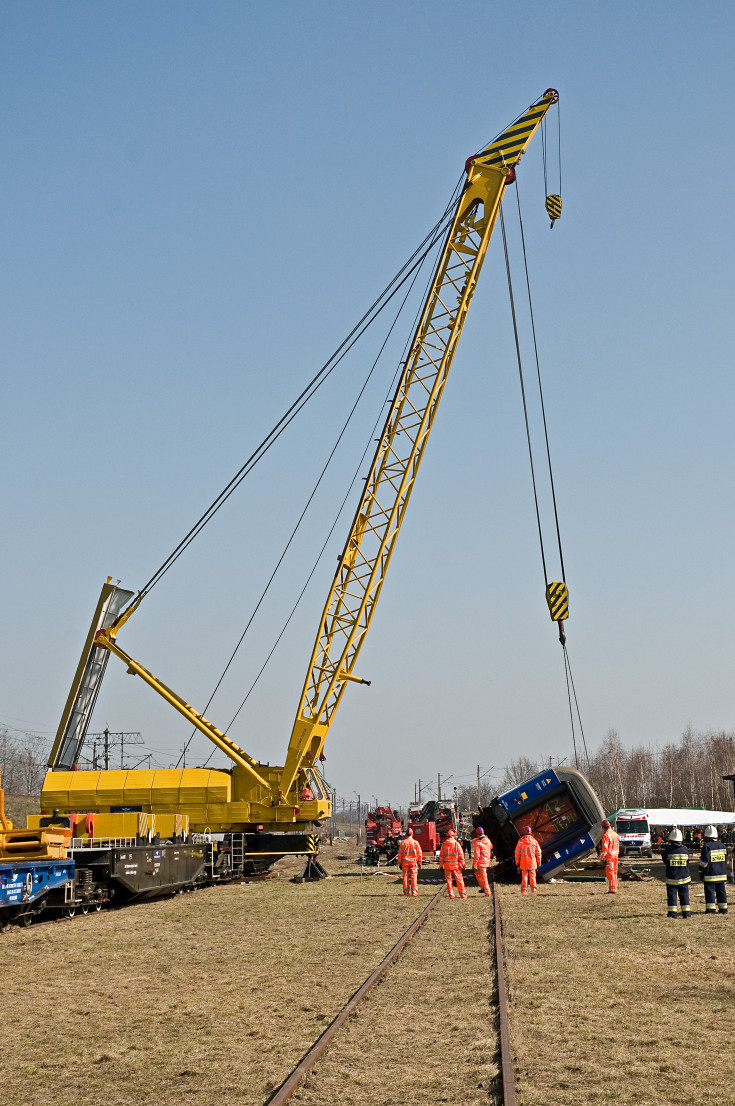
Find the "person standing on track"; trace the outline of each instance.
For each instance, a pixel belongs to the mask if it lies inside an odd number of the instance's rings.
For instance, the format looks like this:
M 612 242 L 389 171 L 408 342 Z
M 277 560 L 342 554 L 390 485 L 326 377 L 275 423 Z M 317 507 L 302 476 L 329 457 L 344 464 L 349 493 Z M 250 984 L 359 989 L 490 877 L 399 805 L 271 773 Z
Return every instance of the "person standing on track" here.
M 691 879 L 689 869 L 689 852 L 687 847 L 683 842 L 682 831 L 675 827 L 669 832 L 668 839 L 669 843 L 662 852 L 662 858 L 666 866 L 666 875 L 668 914 L 669 918 L 679 918 L 679 910 L 677 900 L 681 907 L 681 918 L 689 918 L 691 914 L 689 894 Z
M 532 834 L 530 826 L 524 826 L 524 834 L 519 840 L 515 849 L 515 863 L 521 874 L 521 893 L 525 893 L 530 883 L 531 892 L 537 894 L 537 886 L 536 871 L 542 861 L 541 849 L 538 842 Z
M 728 914 L 727 886 L 727 849 L 725 844 L 718 839 L 717 828 L 713 825 L 708 825 L 704 833 L 705 841 L 701 851 L 699 866 L 700 879 L 704 882 L 705 914 L 713 914 L 717 912 L 724 915 Z
M 449 897 L 454 899 L 455 895 L 452 881 L 454 876 L 461 899 L 466 899 L 467 895 L 463 877 L 462 870 L 465 866 L 465 859 L 463 847 L 456 839 L 456 833 L 455 829 L 449 829 L 440 849 L 439 864 L 443 870 Z
M 473 844 L 473 866 L 480 891 L 486 896 L 490 895 L 487 870 L 491 863 L 492 845 L 483 828 L 478 827 Z
M 617 893 L 618 885 L 619 834 L 611 827 L 610 820 L 604 819 L 602 825 L 604 832 L 601 841 L 602 846 L 600 859 L 605 868 L 605 873 L 608 883 L 608 893 Z
M 400 842 L 398 850 L 398 862 L 403 874 L 403 896 L 418 896 L 418 870 L 422 863 L 423 857 L 421 847 L 414 837 L 412 828 L 409 827 L 404 838 Z

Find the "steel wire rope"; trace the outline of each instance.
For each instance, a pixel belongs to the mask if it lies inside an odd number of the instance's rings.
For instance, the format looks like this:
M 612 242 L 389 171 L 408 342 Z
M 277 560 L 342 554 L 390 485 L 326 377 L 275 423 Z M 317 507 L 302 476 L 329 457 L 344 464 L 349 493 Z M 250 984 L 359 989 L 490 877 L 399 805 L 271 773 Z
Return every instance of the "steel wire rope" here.
M 531 324 L 546 447 L 550 482 L 551 487 L 562 578 L 565 582 L 564 565 L 559 523 L 544 402 L 529 276 L 519 192 L 518 188 L 516 193 Z M 501 221 L 514 329 L 520 376 L 533 485 L 536 513 L 544 573 L 546 579 L 546 567 L 532 454 L 529 427 L 516 318 L 504 220 L 501 207 Z M 579 769 L 579 757 L 577 749 L 574 716 L 572 701 L 573 696 L 588 772 L 589 770 L 589 757 L 578 700 L 566 643 L 562 643 L 575 763 Z
M 548 431 L 540 369 L 540 364 L 531 291 L 524 231 L 523 224 L 518 184 L 516 180 L 516 194 L 527 292 L 532 336 L 537 373 L 537 377 L 549 475 L 559 555 L 562 580 L 566 583 L 558 513 Z
M 547 116 L 544 116 L 541 125 L 542 159 L 543 169 L 545 198 L 548 195 L 547 151 Z M 556 101 L 557 112 L 557 145 L 559 188 L 559 195 L 561 198 L 562 186 L 561 136 L 560 119 L 560 99 Z
M 294 615 L 320 562 L 333 533 L 336 528 L 357 480 L 362 467 L 370 449 L 375 440 L 373 436 L 376 432 L 382 420 L 382 412 L 385 406 L 390 403 L 415 330 L 432 279 L 430 275 L 426 283 L 423 296 L 415 314 L 413 324 L 409 332 L 409 336 L 404 346 L 403 355 L 395 371 L 385 399 L 381 405 L 380 411 L 374 423 L 366 444 L 338 510 L 304 584 L 296 599 L 288 616 L 264 662 L 250 686 L 244 698 L 227 726 L 227 732 L 236 720 L 266 668 Z M 204 764 L 204 768 L 209 763 L 216 750 L 213 749 Z M 410 292 L 410 287 L 400 308 L 402 309 Z M 418 269 L 411 286 L 415 283 L 421 269 Z M 400 311 L 392 325 L 396 324 Z
M 327 360 L 211 504 L 116 620 L 118 624 L 128 610 L 146 596 L 168 571 L 234 492 L 240 484 L 268 451 L 369 327 L 387 306 L 434 246 L 441 235 L 458 201 L 459 183 L 443 214 L 421 243 L 334 352 Z
M 290 535 L 230 657 L 204 709 L 207 710 L 222 683 L 254 620 L 320 486 L 330 464 L 365 392 L 408 299 L 421 270 L 421 265 L 416 270 L 407 290 L 354 402 Z M 289 623 L 304 592 L 319 562 L 343 509 L 356 477 L 353 477 L 347 494 L 341 505 L 324 544 L 294 607 L 257 677 L 227 728 L 231 726 L 258 680 Z M 197 732 L 196 728 L 190 736 L 177 763 L 177 768 Z M 360 467 L 369 447 L 369 442 L 361 458 Z M 205 764 L 210 760 L 214 750 Z
M 574 717 L 572 705 L 572 693 L 577 713 L 578 723 L 583 745 L 587 769 L 588 773 L 590 769 L 590 763 L 577 695 L 572 673 L 571 666 L 566 645 L 563 645 L 565 672 L 572 730 L 572 736 L 575 759 L 575 765 L 579 770 L 579 760 L 576 743 Z
M 538 495 L 533 457 L 528 411 L 523 373 L 522 360 L 510 265 L 506 230 L 502 204 L 500 210 L 500 217 L 506 269 L 518 367 L 530 465 L 538 533 L 544 578 L 544 588 L 549 583 L 548 579 L 540 515 Z

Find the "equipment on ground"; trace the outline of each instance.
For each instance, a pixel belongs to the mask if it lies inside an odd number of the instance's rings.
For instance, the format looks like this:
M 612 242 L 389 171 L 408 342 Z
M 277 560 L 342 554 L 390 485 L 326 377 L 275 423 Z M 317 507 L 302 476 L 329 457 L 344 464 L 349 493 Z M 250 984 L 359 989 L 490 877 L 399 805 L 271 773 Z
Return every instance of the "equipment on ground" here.
M 409 824 L 425 855 L 430 856 L 438 852 L 442 841 L 450 829 L 454 831 L 467 851 L 471 837 L 471 825 L 463 812 L 457 811 L 455 801 L 429 800 L 418 810 L 413 807 L 409 809 Z
M 258 864 L 264 855 L 276 857 L 293 851 L 293 842 L 316 842 L 316 835 L 285 836 L 324 822 L 331 813 L 330 792 L 318 768 L 327 736 L 348 683 L 367 683 L 354 670 L 376 606 L 500 208 L 505 188 L 514 182 L 517 165 L 558 94 L 551 88 L 494 141 L 466 161 L 464 186 L 448 211 L 449 229 L 378 443 L 322 615 L 283 766 L 260 763 L 124 650 L 118 643 L 119 631 L 138 608 L 158 573 L 137 597 L 108 580 L 103 587 L 50 756 L 41 797 L 42 809 L 57 808 L 67 816 L 141 814 L 155 818 L 175 816 L 187 817 L 192 831 L 227 832 L 242 842 L 246 859 Z M 110 654 L 115 655 L 231 760 L 230 770 L 191 768 L 163 770 L 77 771 L 78 758 Z M 568 609 L 562 593 L 549 599 L 552 617 L 562 625 Z
M 365 822 L 366 844 L 365 855 L 367 863 L 376 863 L 379 856 L 384 856 L 391 861 L 397 854 L 401 836 L 403 832 L 403 825 L 399 816 L 388 806 L 379 806 L 373 811 L 369 811 Z

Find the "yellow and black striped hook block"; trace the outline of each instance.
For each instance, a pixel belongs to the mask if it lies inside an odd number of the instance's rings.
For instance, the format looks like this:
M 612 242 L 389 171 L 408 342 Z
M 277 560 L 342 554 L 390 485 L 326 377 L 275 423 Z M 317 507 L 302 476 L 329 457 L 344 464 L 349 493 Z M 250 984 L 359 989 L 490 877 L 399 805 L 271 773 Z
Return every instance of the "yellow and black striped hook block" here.
M 565 620 L 569 617 L 569 597 L 567 585 L 558 581 L 549 583 L 546 588 L 546 599 L 549 609 L 551 619 L 556 622 L 561 622 Z
M 555 194 L 551 194 L 546 197 L 545 203 L 545 207 L 551 221 L 551 228 L 553 228 L 554 223 L 561 218 L 562 208 L 562 201 L 561 196 Z

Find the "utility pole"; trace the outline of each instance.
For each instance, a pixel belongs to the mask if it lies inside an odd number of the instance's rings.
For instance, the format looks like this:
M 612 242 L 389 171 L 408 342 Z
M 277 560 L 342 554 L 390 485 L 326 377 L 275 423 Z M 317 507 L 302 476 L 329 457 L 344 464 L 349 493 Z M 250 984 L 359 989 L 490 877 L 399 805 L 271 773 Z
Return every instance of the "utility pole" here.
M 104 735 L 104 749 L 105 769 L 109 771 L 109 728 L 105 726 Z
M 480 788 L 480 766 L 478 763 L 477 768 L 477 803 L 478 811 L 481 807 Z
M 441 802 L 441 777 L 439 772 L 437 775 L 437 800 Z
M 92 767 L 93 770 L 97 770 L 97 745 L 96 740 L 93 744 L 93 748 Z
M 361 796 L 358 792 L 357 801 L 358 808 L 357 815 L 357 841 L 359 845 L 361 841 L 362 831 Z
M 422 802 L 422 783 L 421 779 L 419 779 L 418 784 L 418 802 Z

